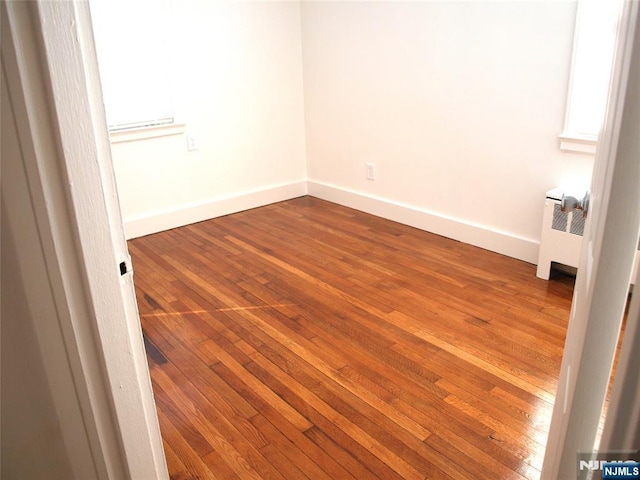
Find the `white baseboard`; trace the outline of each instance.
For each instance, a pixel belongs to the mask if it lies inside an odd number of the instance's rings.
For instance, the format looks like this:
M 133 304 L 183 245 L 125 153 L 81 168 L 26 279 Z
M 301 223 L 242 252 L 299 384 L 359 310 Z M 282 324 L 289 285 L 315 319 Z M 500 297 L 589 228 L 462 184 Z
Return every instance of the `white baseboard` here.
M 500 232 L 486 226 L 474 224 L 458 219 L 431 212 L 409 205 L 353 191 L 336 186 L 312 181 L 301 181 L 288 184 L 278 185 L 221 198 L 199 204 L 195 204 L 138 217 L 125 219 L 124 224 L 126 238 L 131 239 L 174 228 L 302 196 L 307 194 L 368 213 L 473 245 L 534 264 L 538 261 L 539 243 L 533 240 L 522 238 L 506 232 Z
M 246 192 L 231 196 L 219 198 L 203 203 L 188 205 L 180 208 L 163 211 L 135 218 L 124 219 L 125 238 L 130 239 L 222 216 L 306 195 L 307 191 L 307 181 L 300 181 L 292 183 L 268 187 L 263 189 Z
M 474 224 L 462 220 L 431 212 L 408 205 L 318 182 L 308 181 L 308 194 L 332 202 L 391 220 L 492 251 L 533 264 L 537 263 L 539 246 L 539 242 L 521 237 L 505 232 L 501 232 L 486 226 Z

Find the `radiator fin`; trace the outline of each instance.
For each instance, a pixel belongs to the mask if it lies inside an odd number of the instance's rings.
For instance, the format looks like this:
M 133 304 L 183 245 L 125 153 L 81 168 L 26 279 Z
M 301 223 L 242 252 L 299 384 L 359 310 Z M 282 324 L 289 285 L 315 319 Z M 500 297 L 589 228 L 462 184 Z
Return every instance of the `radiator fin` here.
M 583 237 L 585 224 L 585 218 L 580 213 L 575 211 L 571 213 L 563 213 L 559 204 L 554 205 L 553 219 L 551 229 L 558 231 L 566 232 Z
M 577 212 L 573 212 L 570 228 L 570 233 L 576 235 L 583 236 L 584 232 L 585 223 L 585 219 L 581 213 Z
M 554 207 L 553 220 L 551 229 L 566 232 L 567 230 L 568 218 L 568 214 L 561 211 L 560 205 L 556 204 Z

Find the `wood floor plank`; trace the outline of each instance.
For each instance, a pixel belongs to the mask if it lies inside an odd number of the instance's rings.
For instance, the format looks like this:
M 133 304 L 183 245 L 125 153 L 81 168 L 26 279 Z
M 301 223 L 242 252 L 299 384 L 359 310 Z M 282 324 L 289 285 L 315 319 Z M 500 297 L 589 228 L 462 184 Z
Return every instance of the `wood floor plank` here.
M 344 415 L 336 408 L 323 400 L 311 390 L 300 388 L 295 388 L 294 384 L 287 382 L 286 376 L 281 375 L 279 369 L 271 368 L 267 370 L 266 363 L 260 364 L 253 362 L 248 365 L 253 374 L 259 377 L 283 398 L 300 410 L 304 410 L 314 424 L 330 422 L 352 439 L 399 474 L 404 479 L 420 479 L 424 476 L 404 459 L 395 453 L 392 446 L 383 444 L 371 433 L 366 431 Z
M 181 381 L 180 375 L 176 375 L 174 370 L 170 376 L 164 369 L 157 369 L 154 377 L 157 387 L 166 393 L 170 392 L 173 399 L 178 402 L 173 413 L 174 417 L 187 417 L 211 446 L 220 453 L 225 462 L 240 478 L 253 479 L 266 478 L 283 479 L 282 475 L 269 464 L 258 450 L 268 444 L 253 427 L 250 440 L 243 436 L 236 426 L 238 418 L 226 419 L 216 411 L 212 404 L 199 394 L 187 380 Z M 262 473 L 257 473 L 256 468 Z M 172 383 L 177 380 L 178 384 Z
M 287 438 L 267 420 L 261 416 L 257 416 L 252 419 L 253 424 L 266 436 L 271 439 L 271 443 L 264 449 L 271 449 L 281 454 L 283 459 L 278 459 L 278 469 L 285 473 L 287 478 L 313 478 L 323 480 L 332 480 L 332 477 L 319 465 L 312 460 L 293 442 Z M 299 466 L 294 468 L 299 474 L 293 474 L 291 471 L 295 465 Z M 282 465 L 287 465 L 287 473 L 283 470 Z
M 372 432 L 375 438 L 384 441 L 393 447 L 397 453 L 403 453 L 404 457 L 409 459 L 409 449 L 420 450 L 423 445 L 421 441 L 431 433 L 423 429 L 417 432 L 411 433 L 412 425 L 408 426 L 405 431 L 401 422 L 396 424 L 393 419 L 398 415 L 391 415 L 392 419 L 385 415 L 390 412 L 389 408 L 378 410 L 356 395 L 346 389 L 339 383 L 329 378 L 324 379 L 320 377 L 318 382 L 314 382 L 307 388 L 325 402 L 333 406 L 342 414 L 367 431 Z M 257 354 L 255 358 L 258 363 L 271 371 L 269 364 Z M 270 358 L 274 358 L 273 352 L 269 352 L 266 347 L 260 351 Z M 293 370 L 287 369 L 292 378 L 297 378 L 298 369 Z M 398 438 L 396 442 L 386 442 L 385 438 L 392 435 Z M 421 463 L 425 459 L 416 457 L 417 463 Z M 313 376 L 312 371 L 307 376 Z
M 418 437 L 425 438 L 431 433 L 400 413 L 391 408 L 374 394 L 341 374 L 331 366 L 315 355 L 307 348 L 297 343 L 291 341 L 291 334 L 287 335 L 286 327 L 275 328 L 277 321 L 273 319 L 268 323 L 255 316 L 244 316 L 249 318 L 254 324 L 274 340 L 274 345 L 280 345 L 300 358 L 304 358 L 304 362 L 312 367 L 311 373 L 317 372 L 317 382 L 324 382 L 333 381 L 347 391 L 361 399 L 373 408 L 386 415 L 399 425 L 411 432 Z M 259 357 L 253 356 L 254 361 Z
M 311 282 L 315 288 L 337 297 L 338 301 L 344 300 L 351 304 L 369 311 L 379 316 L 384 316 L 385 312 L 374 307 L 370 304 L 366 305 L 358 298 L 348 292 L 346 288 L 337 288 L 318 278 L 307 273 L 301 269 L 260 250 L 243 239 L 232 237 L 229 240 L 270 262 L 282 270 L 284 274 L 292 275 L 292 281 L 300 281 Z M 504 353 L 509 346 L 502 338 L 498 347 L 492 349 L 492 360 L 498 368 L 508 363 L 515 364 L 511 370 L 519 372 L 517 376 L 526 376 L 532 367 L 524 355 L 514 356 L 508 353 Z M 475 344 L 476 351 L 481 351 L 486 348 L 487 339 L 493 342 L 493 337 L 485 337 L 483 342 L 478 341 L 478 338 L 470 335 L 463 329 L 456 329 L 456 335 L 467 335 L 469 348 Z M 398 313 L 406 313 L 408 309 L 400 307 Z M 538 376 L 544 375 L 544 371 L 537 371 Z M 526 346 L 521 346 L 520 350 L 527 350 Z M 466 301 L 465 305 L 475 305 Z M 253 243 L 260 244 L 254 239 Z M 546 361 L 541 366 L 546 366 Z M 457 302 L 460 300 L 451 300 Z
M 214 450 L 202 458 L 203 461 L 207 466 L 216 476 L 218 478 L 226 480 L 243 480 L 243 477 L 239 476 L 226 462 L 221 454 Z
M 556 275 L 548 282 L 535 278 L 535 266 L 311 197 L 302 197 L 129 241 L 137 298 L 169 470 L 172 478 L 355 480 L 392 479 L 539 479 L 574 285 L 570 276 Z
M 240 381 L 240 379 L 221 362 L 211 367 L 235 389 L 257 408 L 266 419 L 291 440 L 308 456 L 324 466 L 328 472 L 333 473 L 334 477 L 347 480 L 351 478 L 350 472 L 368 471 L 354 459 L 348 471 L 343 468 L 344 462 L 336 463 L 337 456 L 334 451 L 327 449 L 321 444 L 309 440 L 309 431 L 316 429 L 315 425 L 303 431 L 295 425 L 290 422 L 267 401 Z M 354 479 L 367 478 L 366 476 L 359 476 Z M 348 454 L 344 454 L 348 458 L 352 458 Z
M 168 470 L 171 472 L 170 478 L 173 480 L 185 480 L 191 476 L 191 475 L 187 473 L 187 470 L 185 466 L 182 462 L 180 458 L 174 451 L 172 445 L 163 438 L 163 447 Z M 168 434 L 164 435 L 168 437 Z
M 158 408 L 158 417 L 163 439 L 171 448 L 171 452 L 166 452 L 168 461 L 168 467 L 173 468 L 169 472 L 172 478 L 188 478 L 215 479 L 217 478 L 214 472 L 209 469 L 198 454 L 194 451 L 184 437 L 183 432 L 176 427 L 169 418 L 165 410 Z

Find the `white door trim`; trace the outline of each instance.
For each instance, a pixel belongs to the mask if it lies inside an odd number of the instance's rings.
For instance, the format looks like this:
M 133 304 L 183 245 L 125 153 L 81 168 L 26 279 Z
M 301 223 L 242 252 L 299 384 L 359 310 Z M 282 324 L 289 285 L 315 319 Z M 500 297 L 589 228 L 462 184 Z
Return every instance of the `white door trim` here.
M 640 294 L 634 294 L 629 309 L 628 317 L 608 412 L 599 450 L 604 451 L 621 451 L 638 449 L 640 445 L 640 376 L 637 371 L 640 364 Z M 639 285 L 640 279 L 640 271 L 638 271 L 635 285 Z
M 640 258 L 636 258 L 635 273 L 635 287 L 630 306 L 616 373 L 607 417 L 599 449 L 603 451 L 640 449 L 640 376 L 638 372 L 640 361 L 640 271 L 637 267 Z M 628 83 L 635 87 L 630 90 L 629 95 L 633 96 L 625 107 L 623 126 L 633 129 L 626 138 L 626 144 L 621 146 L 629 156 L 635 157 L 636 162 L 640 162 L 640 93 L 638 86 L 640 82 L 640 28 L 640 14 L 638 12 L 634 45 L 634 62 Z
M 2 2 L 2 14 L 7 14 L 12 46 L 3 45 L 3 68 L 5 64 L 5 47 L 14 49 L 10 67 L 6 71 L 21 147 L 25 152 L 25 169 L 39 234 L 75 390 L 64 392 L 61 386 L 52 385 L 58 395 L 73 395 L 82 412 L 98 478 L 126 478 L 143 479 L 168 478 L 132 287 L 131 272 L 121 278 L 117 267 L 119 262 L 128 260 L 115 189 L 93 44 L 87 2 L 39 2 Z M 556 479 L 565 450 L 561 446 L 567 435 L 565 430 L 549 447 L 544 471 L 557 472 L 543 477 Z M 552 429 L 563 429 L 568 424 L 554 412 Z M 584 357 L 582 348 L 577 348 L 577 362 Z M 568 376 L 564 365 L 561 384 Z M 619 75 L 618 79 L 624 87 L 626 79 Z M 619 369 L 634 368 L 621 363 Z M 561 448 L 556 456 L 553 447 Z M 600 273 L 593 268 L 594 277 Z
M 60 2 L 2 2 L 3 39 L 10 38 L 10 44 L 2 44 L 3 61 L 30 195 L 68 363 L 50 367 L 70 370 L 74 391 L 62 391 L 63 386 L 51 382 L 54 398 L 68 398 L 80 405 L 86 436 L 90 448 L 97 478 L 112 479 L 147 479 L 168 478 L 134 294 L 131 267 L 126 247 L 116 191 L 87 1 Z M 128 264 L 128 273 L 120 276 L 119 262 Z M 79 454 L 73 449 L 70 456 Z
M 606 117 L 596 157 L 592 185 L 592 200 L 584 236 L 564 354 L 542 473 L 543 479 L 576 479 L 578 471 L 577 452 L 592 452 L 595 447 L 599 420 L 606 394 L 629 287 L 640 225 L 640 164 L 638 160 L 640 121 L 638 117 L 638 96 L 637 85 L 640 66 L 640 50 L 637 43 L 638 0 L 626 0 L 622 14 Z M 622 372 L 629 368 L 637 369 L 637 365 L 626 365 L 627 357 L 618 365 Z M 609 415 L 616 415 L 614 406 Z

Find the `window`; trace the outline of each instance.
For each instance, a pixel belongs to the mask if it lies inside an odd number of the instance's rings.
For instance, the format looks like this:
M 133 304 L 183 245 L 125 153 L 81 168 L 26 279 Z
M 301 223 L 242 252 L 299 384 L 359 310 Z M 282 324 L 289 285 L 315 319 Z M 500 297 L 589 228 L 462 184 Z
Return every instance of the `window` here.
M 579 0 L 576 21 L 572 63 L 564 130 L 560 137 L 562 150 L 593 154 L 604 117 L 613 62 L 615 43 L 622 2 L 621 0 Z
M 137 128 L 171 124 L 174 120 L 168 63 L 166 53 L 165 33 L 168 23 L 168 5 L 166 0 L 131 0 L 125 1 L 91 0 L 91 13 L 108 126 L 111 132 Z

